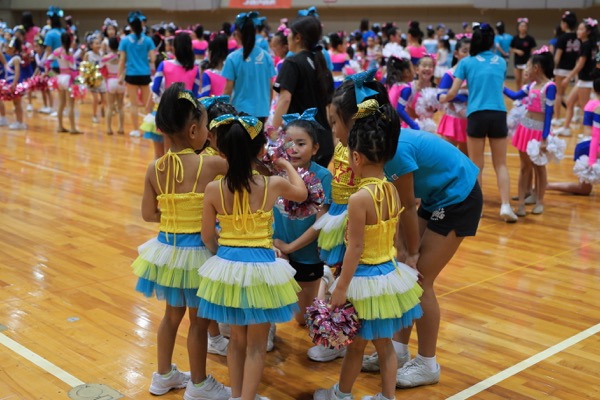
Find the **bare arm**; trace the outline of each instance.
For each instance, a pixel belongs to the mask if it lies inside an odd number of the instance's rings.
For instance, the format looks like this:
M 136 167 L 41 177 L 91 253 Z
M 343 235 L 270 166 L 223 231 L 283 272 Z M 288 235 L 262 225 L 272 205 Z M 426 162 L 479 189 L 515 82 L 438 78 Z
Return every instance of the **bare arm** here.
M 119 59 L 118 74 L 120 83 L 124 83 L 125 73 L 125 65 L 127 54 L 123 51 L 119 51 Z
M 411 267 L 416 268 L 419 256 L 420 240 L 420 236 L 418 218 L 415 198 L 414 193 L 413 176 L 412 172 L 399 177 L 393 183 L 397 190 L 404 209 L 400 216 L 402 234 L 406 242 L 406 259 L 405 263 Z
M 275 176 L 271 178 L 271 182 L 273 182 L 274 188 L 274 192 L 278 197 L 281 196 L 289 200 L 299 202 L 305 201 L 308 196 L 308 192 L 304 182 L 294 167 L 286 160 L 279 158 L 273 163 L 279 168 L 283 170 L 287 173 L 288 179 Z
M 559 48 L 560 49 L 556 49 L 556 52 L 554 58 L 554 63 L 557 68 L 558 68 L 558 65 L 562 56 L 563 50 Z
M 299 250 L 305 247 L 316 240 L 319 234 L 319 231 L 311 227 L 305 231 L 302 235 L 292 242 L 288 244 L 278 239 L 274 239 L 275 246 L 279 248 L 283 252 L 286 254 L 289 254 Z M 317 216 L 317 220 L 323 215 L 327 212 L 328 207 L 322 207 Z
M 566 87 L 570 82 L 573 78 L 575 78 L 585 65 L 587 58 L 584 56 L 580 56 L 577 60 L 575 67 L 573 69 L 565 79 L 563 80 L 562 85 Z
M 445 94 L 440 95 L 439 99 L 440 103 L 444 103 L 449 102 L 454 99 L 457 95 L 461 87 L 463 80 L 460 79 L 455 77 L 452 85 L 448 92 Z
M 232 94 L 234 83 L 234 81 L 230 80 L 226 80 L 226 83 L 223 94 L 231 96 Z
M 282 116 L 288 112 L 291 101 L 292 96 L 291 92 L 281 88 L 280 92 L 279 97 L 273 119 L 273 126 L 277 128 L 281 126 L 282 122 Z
M 152 179 L 154 178 L 154 163 L 151 163 L 148 168 L 146 174 L 141 209 L 143 219 L 147 222 L 160 222 L 161 213 L 158 208 L 157 193 L 152 183 Z
M 205 190 L 204 203 L 202 221 L 202 227 L 201 234 L 204 245 L 214 254 L 217 252 L 218 247 L 216 227 L 216 217 L 217 211 L 215 205 L 219 197 L 219 191 L 218 186 L 221 182 L 212 182 L 208 184 Z

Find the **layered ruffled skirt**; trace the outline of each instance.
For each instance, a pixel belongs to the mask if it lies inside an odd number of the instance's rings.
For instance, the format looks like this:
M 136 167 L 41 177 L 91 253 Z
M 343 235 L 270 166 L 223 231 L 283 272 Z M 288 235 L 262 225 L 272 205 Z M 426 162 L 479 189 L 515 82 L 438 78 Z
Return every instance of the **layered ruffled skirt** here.
M 542 141 L 542 131 L 544 127 L 544 121 L 537 121 L 523 116 L 513 136 L 512 141 L 513 146 L 522 152 L 527 152 L 527 145 L 529 141 L 533 140 Z
M 419 319 L 423 314 L 420 304 L 420 300 L 423 290 L 417 282 L 418 278 L 417 271 L 400 262 L 389 261 L 385 263 L 374 265 L 359 264 L 348 288 L 347 295 L 348 300 L 352 303 L 356 310 L 361 323 L 358 335 L 365 340 L 373 340 L 381 338 L 392 338 L 393 334 L 401 329 L 412 325 L 414 320 Z M 337 280 L 331 289 L 333 293 Z
M 345 235 L 347 224 L 347 204 L 342 204 L 332 203 L 327 213 L 317 220 L 313 226 L 314 229 L 320 230 L 318 238 L 318 246 L 320 249 L 320 258 L 327 266 L 334 267 L 342 263 L 346 250 Z
M 273 249 L 220 246 L 217 253 L 203 264 L 198 271 L 200 282 L 197 292 L 199 299 L 198 316 L 234 325 L 245 325 L 265 323 L 279 323 L 289 321 L 298 309 L 296 293 L 301 289 L 294 279 L 295 271 L 286 260 L 276 258 Z
M 164 300 L 170 305 L 176 307 L 186 307 L 197 308 L 199 301 L 196 295 L 200 282 L 197 271 L 199 266 L 206 262 L 212 255 L 202 242 L 200 233 L 192 234 L 166 234 L 162 231 L 158 236 L 138 247 L 139 255 L 132 265 L 134 273 L 139 278 L 135 289 L 148 297 L 156 296 L 160 300 Z
M 148 139 L 157 142 L 163 142 L 164 138 L 162 134 L 157 129 L 155 120 L 157 108 L 156 106 L 153 111 L 145 116 L 143 121 L 139 129 L 144 132 L 143 138 Z

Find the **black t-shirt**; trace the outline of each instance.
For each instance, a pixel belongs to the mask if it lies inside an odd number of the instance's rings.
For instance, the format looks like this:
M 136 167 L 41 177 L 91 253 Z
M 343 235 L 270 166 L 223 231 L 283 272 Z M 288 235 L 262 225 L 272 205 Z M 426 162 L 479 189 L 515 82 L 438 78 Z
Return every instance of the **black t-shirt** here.
M 509 47 L 524 51 L 524 55 L 522 56 L 515 54 L 514 59 L 515 65 L 522 65 L 526 64 L 530 57 L 532 49 L 538 45 L 535 40 L 531 35 L 526 35 L 526 37 L 522 38 L 517 35 L 513 37 L 513 38 Z
M 562 50 L 562 54 L 557 67 L 558 69 L 571 70 L 575 67 L 576 62 L 579 55 L 581 44 L 575 32 L 568 32 L 563 34 L 559 37 L 557 41 L 556 48 Z
M 579 56 L 587 58 L 583 67 L 578 74 L 578 78 L 583 81 L 593 81 L 592 75 L 594 71 L 596 62 L 596 57 L 598 50 L 596 43 L 592 43 L 592 40 L 587 40 L 581 44 Z
M 326 168 L 333 154 L 334 146 L 330 127 L 328 123 L 326 107 L 331 101 L 333 93 L 333 79 L 331 72 L 327 70 L 329 84 L 326 88 L 320 89 L 316 70 L 315 55 L 308 51 L 302 51 L 294 55 L 286 58 L 279 72 L 273 89 L 278 92 L 282 89 L 289 91 L 292 96 L 289 108 L 287 113 L 297 113 L 302 114 L 306 109 L 317 108 L 316 121 L 323 127 L 318 131 L 319 149 L 315 157 L 315 161 Z

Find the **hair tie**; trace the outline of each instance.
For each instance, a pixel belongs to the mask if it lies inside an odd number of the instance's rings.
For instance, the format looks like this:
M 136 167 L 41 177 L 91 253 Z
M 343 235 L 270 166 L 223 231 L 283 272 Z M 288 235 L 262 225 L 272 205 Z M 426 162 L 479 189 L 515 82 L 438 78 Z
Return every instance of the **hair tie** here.
M 192 92 L 188 90 L 183 90 L 178 93 L 178 99 L 183 99 L 187 100 L 193 104 L 194 108 L 199 108 L 199 103 L 194 97 Z
M 319 52 L 323 50 L 323 46 L 318 43 L 311 47 L 310 51 L 314 53 L 315 53 Z
M 307 9 L 298 11 L 298 16 L 302 17 L 311 16 L 316 17 L 314 18 L 319 18 L 319 16 L 317 12 L 317 8 L 314 6 L 312 6 Z
M 278 28 L 278 32 L 280 32 L 284 35 L 282 36 L 288 37 L 291 32 L 291 31 L 285 24 L 281 24 Z
M 345 80 L 349 80 L 353 81 L 355 85 L 355 89 L 356 103 L 360 104 L 365 98 L 376 95 L 379 93 L 374 90 L 364 86 L 365 83 L 374 80 L 375 75 L 377 71 L 376 67 L 363 72 L 362 72 L 348 76 Z
M 251 11 L 247 13 L 241 13 L 236 16 L 235 22 L 235 26 L 241 30 L 247 21 L 249 19 L 253 20 L 259 16 L 259 13 L 255 11 Z
M 587 18 L 585 19 L 584 20 L 584 24 L 590 27 L 596 27 L 598 25 L 598 21 L 595 19 L 591 18 Z
M 200 98 L 199 101 L 203 106 L 204 108 L 208 110 L 211 106 L 218 102 L 229 104 L 230 102 L 230 96 L 226 95 L 222 95 L 220 96 L 208 96 Z
M 141 21 L 145 18 L 141 12 L 139 11 L 133 11 L 129 13 L 128 18 L 128 23 L 130 24 L 134 22 L 135 20 L 139 20 Z
M 517 21 L 520 25 L 520 23 L 524 23 L 528 24 L 529 22 L 528 18 L 518 18 Z
M 381 114 L 384 119 L 386 117 L 381 113 L 379 104 L 377 100 L 373 99 L 369 99 L 364 101 L 357 105 L 358 110 L 352 117 L 353 120 L 360 119 L 371 116 L 377 113 Z
M 255 117 L 251 116 L 235 116 L 231 114 L 225 114 L 216 118 L 211 122 L 209 126 L 209 131 L 222 125 L 226 125 L 231 124 L 235 122 L 239 122 L 244 128 L 251 138 L 254 139 L 261 131 L 263 126 L 262 122 Z
M 281 117 L 285 122 L 287 124 L 297 120 L 301 120 L 308 121 L 314 123 L 320 127 L 320 124 L 316 121 L 315 116 L 317 113 L 317 108 L 310 108 L 305 110 L 302 114 L 296 113 L 286 114 Z
M 551 52 L 550 51 L 549 48 L 545 45 L 539 49 L 534 51 L 533 53 L 534 55 L 538 55 Z

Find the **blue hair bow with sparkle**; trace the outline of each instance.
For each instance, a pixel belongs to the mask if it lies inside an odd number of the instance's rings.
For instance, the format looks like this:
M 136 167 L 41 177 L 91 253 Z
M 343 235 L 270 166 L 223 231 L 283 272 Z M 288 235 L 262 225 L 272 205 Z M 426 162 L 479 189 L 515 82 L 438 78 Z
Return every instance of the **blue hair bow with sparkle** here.
M 133 11 L 129 13 L 128 18 L 128 23 L 130 24 L 134 22 L 137 19 L 141 21 L 145 19 L 145 18 L 141 12 L 139 11 Z
M 365 86 L 365 83 L 373 80 L 377 71 L 376 67 L 366 71 L 351 75 L 346 78 L 346 80 L 351 80 L 354 82 L 355 86 L 356 104 L 359 104 L 363 102 L 365 98 L 379 94 L 378 92 Z
M 262 130 L 263 125 L 261 121 L 255 117 L 251 116 L 235 116 L 231 114 L 224 114 L 212 120 L 209 126 L 209 130 L 211 130 L 222 125 L 226 125 L 231 124 L 235 122 L 239 122 L 244 128 L 253 140 Z
M 229 104 L 230 102 L 230 96 L 226 95 L 222 95 L 220 96 L 208 96 L 200 98 L 199 97 L 199 101 L 204 107 L 204 108 L 208 110 L 209 108 L 217 102 L 225 103 Z
M 60 18 L 62 18 L 64 15 L 64 11 L 58 7 L 54 6 L 50 6 L 47 12 L 47 16 L 51 18 L 56 16 Z
M 284 114 L 282 117 L 286 124 L 288 124 L 294 121 L 299 120 L 309 121 L 314 123 L 320 125 L 315 119 L 317 112 L 317 108 L 309 108 L 304 111 L 301 116 L 299 113 Z
M 259 27 L 264 26 L 265 23 L 267 19 L 267 17 L 261 16 L 263 17 L 259 17 L 253 18 L 253 22 L 255 26 Z
M 251 11 L 247 13 L 241 13 L 236 16 L 235 22 L 235 26 L 239 28 L 241 30 L 245 24 L 248 20 L 249 19 L 253 21 L 253 24 L 256 18 L 258 18 L 259 14 L 259 13 L 255 11 Z
M 299 10 L 298 12 L 298 16 L 303 17 L 309 16 L 313 16 L 317 18 L 319 18 L 319 16 L 317 12 L 317 8 L 314 6 L 304 10 Z

